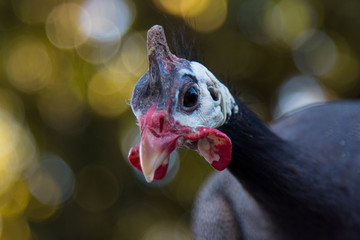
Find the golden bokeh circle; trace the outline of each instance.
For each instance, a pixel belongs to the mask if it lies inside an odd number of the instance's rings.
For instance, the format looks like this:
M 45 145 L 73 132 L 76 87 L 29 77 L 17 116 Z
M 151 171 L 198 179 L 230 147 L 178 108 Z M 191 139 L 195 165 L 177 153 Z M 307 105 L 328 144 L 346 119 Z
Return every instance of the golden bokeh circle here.
M 85 30 L 79 27 L 80 18 L 82 18 L 82 21 L 90 21 L 90 17 L 82 7 L 78 4 L 69 2 L 70 3 L 63 3 L 54 8 L 47 18 L 46 23 L 46 33 L 50 42 L 59 48 L 64 49 L 71 49 L 76 47 L 83 43 L 88 39 L 89 29 Z
M 134 84 L 134 78 L 130 76 L 116 74 L 116 73 L 104 70 L 106 71 L 101 71 L 95 74 L 90 81 L 88 89 L 88 100 L 91 107 L 95 112 L 102 116 L 107 117 L 116 117 L 126 111 L 130 107 L 126 102 L 131 96 L 132 91 Z
M 51 76 L 53 69 L 52 60 L 46 47 L 41 41 L 35 38 L 31 37 L 22 37 L 17 40 L 12 46 L 9 51 L 8 55 L 8 59 L 6 65 L 6 71 L 10 81 L 13 86 L 19 90 L 32 93 L 41 89 L 45 87 L 51 80 Z

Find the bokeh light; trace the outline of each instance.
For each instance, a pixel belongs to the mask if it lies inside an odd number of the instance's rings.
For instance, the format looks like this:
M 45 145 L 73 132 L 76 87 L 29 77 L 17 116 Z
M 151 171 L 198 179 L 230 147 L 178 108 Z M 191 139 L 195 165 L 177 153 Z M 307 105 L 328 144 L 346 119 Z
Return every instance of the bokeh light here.
M 303 75 L 299 75 L 290 78 L 283 84 L 279 90 L 278 99 L 278 104 L 275 109 L 274 116 L 279 117 L 285 114 L 300 108 L 314 103 L 323 102 L 328 100 L 326 89 L 319 84 L 317 80 L 309 76 Z
M 85 42 L 89 36 L 90 29 L 79 28 L 80 16 L 83 22 L 85 18 L 89 23 L 90 17 L 84 8 L 77 4 L 69 2 L 70 3 L 63 3 L 54 8 L 47 18 L 46 23 L 46 33 L 48 37 L 52 44 L 59 48 L 65 49 L 69 49 L 74 48 Z
M 286 46 L 291 47 L 296 39 L 300 37 L 304 32 L 314 28 L 317 26 L 317 17 L 316 13 L 307 1 L 299 0 L 281 0 L 274 6 L 267 11 L 265 19 L 269 35 L 275 40 L 282 44 Z
M 0 212 L 2 217 L 15 217 L 23 213 L 27 206 L 30 200 L 30 195 L 26 185 L 25 184 L 22 180 L 19 180 L 12 185 L 12 191 L 8 191 L 0 197 Z
M 110 60 L 116 54 L 118 50 L 120 45 L 120 41 L 116 40 L 114 41 L 102 42 L 95 40 L 89 39 L 88 41 L 81 45 L 76 48 L 78 53 L 81 58 L 90 63 L 97 64 L 104 63 Z M 118 31 L 118 35 L 120 39 L 120 34 Z
M 35 149 L 35 145 L 32 138 L 28 134 L 21 124 L 8 113 L 0 109 L 0 145 L 2 146 L 0 150 L 0 173 L 1 178 L 0 185 L 0 195 L 6 192 L 20 177 L 24 170 L 34 164 L 36 151 Z
M 147 70 L 146 42 L 142 34 L 137 32 L 133 32 L 126 35 L 119 51 L 116 55 L 93 75 L 90 80 L 87 94 L 89 103 L 92 109 L 97 113 L 103 116 L 110 117 L 116 117 L 128 110 L 129 106 L 127 103 L 131 96 L 132 90 L 135 83 Z
M 0 130 L 1 134 L 0 141 L 1 146 L 0 157 L 0 212 L 2 234 L 0 239 L 30 239 L 31 233 L 26 217 L 39 221 L 45 220 L 54 214 L 59 205 L 70 198 L 74 189 L 74 177 L 70 168 L 63 160 L 56 156 L 51 154 L 45 155 L 39 161 L 37 152 L 38 152 L 35 140 L 23 124 L 23 118 L 17 110 L 16 112 L 15 104 L 22 105 L 21 100 L 17 99 L 15 95 L 8 91 L 2 90 L 1 92 L 0 99 L 14 100 L 10 102 L 5 109 L 0 109 Z
M 50 174 L 42 169 L 38 169 L 33 176 L 30 177 L 28 181 L 29 190 L 36 199 L 45 204 L 51 205 L 55 205 L 60 203 L 61 201 L 61 192 L 59 187 L 55 181 Z
M 83 5 L 84 10 L 80 19 L 80 28 L 85 32 L 89 31 L 89 36 L 93 39 L 99 41 L 107 42 L 112 41 L 119 40 L 122 35 L 128 30 L 134 19 L 135 15 L 135 8 L 132 2 L 125 0 L 87 0 Z
M 325 74 L 329 72 L 333 68 L 335 63 L 338 56 L 337 48 L 333 40 L 326 34 L 320 31 L 316 31 L 310 30 L 302 38 L 298 40 L 296 44 L 296 48 L 293 52 L 294 61 L 299 70 L 305 74 L 320 76 Z
M 79 21 L 79 28 L 88 34 L 89 38 L 84 44 L 77 46 L 77 53 L 86 61 L 97 64 L 106 62 L 116 54 L 120 45 L 120 39 L 127 31 L 133 22 L 135 15 L 135 8 L 132 2 L 124 0 L 108 0 L 104 1 L 98 0 L 88 0 L 83 5 L 84 11 L 83 11 Z
M 141 240 L 165 240 L 169 239 L 180 240 L 192 240 L 191 233 L 186 227 L 179 223 L 174 223 L 161 221 L 156 223 L 148 229 L 144 236 Z
M 55 155 L 48 154 L 44 156 L 40 159 L 39 165 L 32 175 L 27 179 L 27 183 L 29 190 L 36 199 L 40 202 L 47 205 L 58 205 L 64 202 L 69 199 L 73 192 L 74 188 L 74 177 L 72 172 L 68 165 L 59 157 Z
M 228 5 L 226 0 L 202 0 L 198 1 L 190 0 L 153 0 L 154 4 L 160 9 L 170 14 L 182 17 L 188 26 L 197 31 L 206 33 L 214 31 L 221 27 L 224 23 L 226 19 L 228 13 L 227 8 Z
M 99 71 L 116 76 L 120 79 L 131 79 L 135 82 L 147 71 L 148 67 L 146 48 L 145 32 L 131 32 L 125 35 L 122 42 L 121 47 L 119 51 L 114 58 L 112 58 L 110 62 L 105 63 L 104 68 Z
M 87 95 L 90 106 L 95 112 L 102 116 L 111 117 L 109 118 L 116 117 L 130 108 L 126 102 L 130 99 L 133 87 L 135 83 L 147 70 L 146 42 L 142 34 L 138 32 L 132 32 L 124 36 L 124 39 L 118 52 L 108 51 L 112 58 L 92 76 L 88 85 Z
M 139 142 L 139 129 L 129 103 L 134 84 L 148 69 L 146 42 L 147 31 L 154 23 L 164 26 L 171 51 L 182 57 L 190 56 L 202 63 L 230 88 L 233 93 L 263 119 L 269 121 L 309 104 L 342 98 L 360 98 L 359 44 L 360 40 L 360 0 L 337 1 L 277 0 L 160 0 L 144 1 L 122 0 L 10 0 L 0 2 L 0 147 L 0 239 L 33 239 L 40 240 L 55 239 L 191 239 L 190 222 L 194 200 L 202 184 L 213 170 L 199 154 L 182 148 L 172 154 L 168 174 L 163 180 L 148 184 L 141 172 L 132 167 L 127 158 L 129 149 Z
M 115 117 L 126 111 L 130 107 L 126 104 L 126 100 L 130 99 L 133 87 L 135 82 L 134 79 L 127 76 L 120 75 L 109 71 L 105 69 L 95 74 L 91 79 L 88 89 L 88 97 L 89 103 L 93 110 L 97 113 L 103 116 L 110 117 Z
M 208 0 L 153 0 L 154 3 L 157 7 L 170 14 L 183 17 L 192 17 L 197 15 L 201 13 L 208 5 L 210 1 Z
M 204 5 L 205 7 L 195 15 L 191 16 L 186 16 L 186 12 L 184 18 L 184 19 L 188 26 L 197 31 L 200 32 L 206 33 L 214 31 L 221 27 L 224 23 L 226 19 L 228 13 L 228 9 L 227 0 L 212 0 L 205 4 Z M 191 15 L 191 10 L 190 13 Z
M 353 91 L 356 86 L 359 79 L 359 56 L 355 54 L 355 52 L 343 38 L 338 36 L 338 37 L 334 36 L 336 47 L 337 52 L 335 60 L 332 67 L 329 71 L 322 75 L 320 79 L 323 84 L 328 87 L 332 89 L 336 89 L 339 93 L 344 94 L 348 93 Z
M 18 89 L 25 92 L 34 92 L 39 90 L 45 86 L 50 82 L 53 68 L 51 58 L 49 54 L 45 45 L 38 39 L 34 37 L 22 37 L 15 42 L 10 49 L 8 54 L 8 58 L 6 68 L 8 76 L 12 84 Z
M 114 61 L 111 66 L 113 71 L 121 71 L 121 66 L 116 65 L 122 63 L 128 72 L 133 75 L 137 77 L 143 75 L 147 71 L 148 67 L 146 49 L 146 42 L 144 37 L 142 33 L 136 32 L 132 32 L 124 38 L 123 42 L 122 47 L 118 61 Z M 121 63 L 117 62 L 121 60 Z

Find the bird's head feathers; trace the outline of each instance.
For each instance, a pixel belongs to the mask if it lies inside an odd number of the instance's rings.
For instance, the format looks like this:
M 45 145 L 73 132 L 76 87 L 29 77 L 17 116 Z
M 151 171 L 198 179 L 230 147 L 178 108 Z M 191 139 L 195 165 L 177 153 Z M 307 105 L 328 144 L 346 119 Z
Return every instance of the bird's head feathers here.
M 147 40 L 147 46 L 149 65 L 149 69 L 135 86 L 131 100 L 131 107 L 139 122 L 141 134 L 141 141 L 129 151 L 129 160 L 134 166 L 143 172 L 147 181 L 164 178 L 166 172 L 170 153 L 180 146 L 184 145 L 199 152 L 216 170 L 223 170 L 227 166 L 231 158 L 231 141 L 225 134 L 216 129 L 224 124 L 231 114 L 238 111 L 235 101 L 229 91 L 208 69 L 198 62 L 194 62 L 179 58 L 172 54 L 168 47 L 162 26 L 155 25 L 148 31 Z

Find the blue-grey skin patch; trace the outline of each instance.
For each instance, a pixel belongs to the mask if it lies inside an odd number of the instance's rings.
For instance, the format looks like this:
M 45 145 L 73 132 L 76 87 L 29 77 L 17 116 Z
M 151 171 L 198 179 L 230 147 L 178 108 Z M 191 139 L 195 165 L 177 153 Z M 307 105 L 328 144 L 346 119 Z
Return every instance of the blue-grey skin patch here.
M 185 68 L 189 72 L 191 72 L 190 62 L 184 59 L 179 59 L 180 61 L 176 62 L 176 65 L 171 65 L 171 67 L 168 67 L 170 71 L 166 71 L 160 67 L 157 68 L 153 66 L 150 70 L 145 73 L 135 85 L 133 93 L 131 99 L 131 106 L 134 112 L 137 116 L 146 113 L 151 106 L 156 102 L 157 109 L 161 109 L 166 110 L 171 112 L 171 110 L 177 102 L 176 96 L 178 91 L 184 86 L 184 84 L 192 80 L 192 78 L 190 78 L 186 75 L 181 74 Z M 155 63 L 150 63 L 151 67 Z

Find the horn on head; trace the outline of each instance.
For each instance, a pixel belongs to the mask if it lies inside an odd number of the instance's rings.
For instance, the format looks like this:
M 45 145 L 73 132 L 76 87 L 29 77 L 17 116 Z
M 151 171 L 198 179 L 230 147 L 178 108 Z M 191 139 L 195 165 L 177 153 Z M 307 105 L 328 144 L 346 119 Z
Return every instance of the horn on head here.
M 170 51 L 166 39 L 163 27 L 159 25 L 155 25 L 149 29 L 147 33 L 147 51 L 149 63 L 149 67 L 150 81 L 151 86 L 156 86 L 154 85 L 159 84 L 159 80 L 161 79 L 161 75 L 165 73 L 170 71 L 173 65 L 174 61 L 180 60 L 174 55 Z

